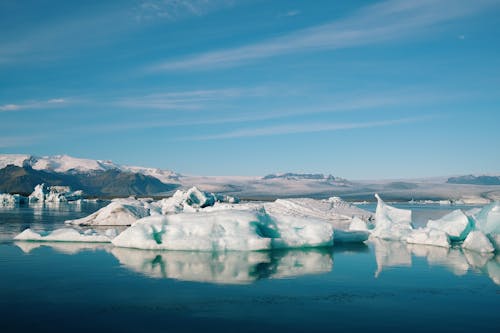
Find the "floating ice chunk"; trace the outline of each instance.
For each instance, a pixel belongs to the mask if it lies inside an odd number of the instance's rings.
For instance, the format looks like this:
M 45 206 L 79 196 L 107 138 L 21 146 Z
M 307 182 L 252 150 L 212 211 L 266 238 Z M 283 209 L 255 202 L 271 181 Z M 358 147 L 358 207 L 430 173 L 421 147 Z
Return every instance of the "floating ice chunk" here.
M 375 195 L 378 201 L 375 217 L 375 227 L 371 235 L 374 237 L 390 240 L 405 240 L 412 231 L 411 220 L 411 210 L 400 209 L 387 205 L 376 193 Z
M 369 230 L 366 222 L 357 217 L 354 217 L 349 225 L 349 226 L 348 230 L 353 231 L 367 231 Z
M 423 228 L 417 229 L 412 231 L 406 239 L 406 243 L 414 244 L 429 245 L 443 247 L 450 247 L 449 237 L 444 231 L 430 228 Z
M 500 251 L 500 234 L 490 234 L 489 237 L 490 240 L 495 249 L 495 250 Z
M 354 217 L 357 217 L 363 220 L 367 220 L 372 217 L 372 213 L 359 208 L 344 201 L 337 197 L 333 197 L 327 200 L 318 200 L 306 198 L 286 199 L 279 199 L 274 202 L 265 204 L 265 208 L 268 213 L 301 217 L 302 218 L 313 218 L 328 221 L 333 225 L 335 229 L 341 229 L 346 230 Z
M 494 252 L 495 250 L 492 244 L 486 235 L 482 232 L 478 230 L 475 230 L 470 232 L 462 244 L 462 248 L 477 252 L 484 253 Z
M 13 207 L 23 203 L 26 201 L 26 198 L 18 194 L 17 194 L 0 193 L 0 207 Z
M 39 202 L 37 203 L 50 202 L 64 202 L 77 200 L 82 198 L 84 192 L 80 190 L 76 191 L 72 191 L 69 186 L 46 186 L 43 182 L 42 184 L 36 185 L 34 191 L 30 194 L 29 198 L 29 202 L 32 203 Z
M 193 187 L 187 190 L 177 190 L 172 197 L 161 200 L 156 205 L 160 207 L 162 214 L 173 214 L 183 212 L 191 212 L 196 211 L 202 208 L 214 206 L 217 202 L 222 203 L 230 203 L 234 204 L 239 202 L 239 198 L 224 195 L 201 191 L 197 187 Z
M 428 220 L 427 227 L 443 231 L 449 236 L 451 241 L 463 241 L 471 230 L 472 229 L 472 225 L 468 217 L 460 210 L 455 210 L 450 213 L 437 220 Z
M 138 200 L 131 198 L 125 199 L 115 199 L 108 205 L 90 215 L 80 219 L 64 221 L 68 224 L 79 225 L 130 225 L 139 219 L 150 215 L 154 208 L 152 205 L 144 201 Z
M 473 215 L 475 221 L 475 225 L 477 229 L 481 230 L 484 234 L 500 234 L 500 202 L 496 201 L 482 208 L 477 214 Z
M 271 248 L 271 239 L 262 236 L 260 221 L 261 217 L 256 212 L 238 211 L 219 211 L 213 212 L 182 213 L 173 215 L 147 217 L 138 221 L 115 238 L 113 244 L 120 247 L 126 247 L 156 250 L 160 249 L 179 250 L 211 251 L 228 250 L 262 250 Z
M 36 232 L 28 228 L 13 238 L 16 240 L 31 241 L 40 241 L 73 242 L 110 242 L 111 238 L 106 235 L 100 234 L 94 230 L 90 230 L 82 231 L 71 228 L 65 228 L 57 229 L 53 231 Z

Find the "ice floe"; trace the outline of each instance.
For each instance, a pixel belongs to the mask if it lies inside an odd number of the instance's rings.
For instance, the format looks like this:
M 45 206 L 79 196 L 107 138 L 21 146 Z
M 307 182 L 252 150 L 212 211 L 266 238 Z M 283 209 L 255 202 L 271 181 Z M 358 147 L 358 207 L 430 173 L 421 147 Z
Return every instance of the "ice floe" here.
M 400 209 L 388 205 L 382 200 L 378 194 L 374 194 L 378 202 L 375 217 L 375 227 L 371 235 L 375 237 L 387 240 L 404 240 L 409 236 L 413 229 L 411 224 L 412 220 L 412 214 L 411 210 Z
M 440 230 L 446 233 L 449 237 L 451 241 L 463 241 L 472 228 L 472 224 L 467 215 L 460 210 L 455 210 L 437 220 L 429 220 L 426 227 L 430 228 Z
M 45 242 L 43 241 L 54 242 L 100 242 L 109 243 L 116 235 L 116 231 L 109 229 L 102 233 L 97 232 L 96 230 L 90 229 L 84 231 L 71 228 L 63 228 L 52 231 L 47 231 L 37 232 L 28 228 L 13 238 L 16 240 Z
M 0 193 L 0 207 L 14 207 L 25 202 L 26 198 L 18 194 L 17 194 Z
M 30 203 L 59 202 L 64 202 L 77 200 L 83 198 L 83 191 L 79 190 L 75 191 L 72 191 L 69 186 L 48 186 L 43 183 L 42 184 L 36 185 L 33 191 L 28 198 Z
M 487 253 L 494 252 L 495 248 L 487 236 L 482 232 L 478 230 L 475 230 L 470 232 L 462 244 L 462 248 L 482 253 Z
M 97 225 L 120 226 L 125 226 L 130 225 L 139 219 L 150 215 L 159 214 L 158 210 L 159 209 L 146 200 L 138 200 L 134 198 L 128 198 L 124 199 L 115 199 L 108 205 L 102 208 L 90 215 L 79 219 L 65 221 L 66 224 L 79 225 Z
M 420 228 L 412 231 L 406 238 L 406 242 L 412 244 L 430 245 L 444 247 L 450 247 L 450 243 L 448 235 L 444 231 L 431 228 Z

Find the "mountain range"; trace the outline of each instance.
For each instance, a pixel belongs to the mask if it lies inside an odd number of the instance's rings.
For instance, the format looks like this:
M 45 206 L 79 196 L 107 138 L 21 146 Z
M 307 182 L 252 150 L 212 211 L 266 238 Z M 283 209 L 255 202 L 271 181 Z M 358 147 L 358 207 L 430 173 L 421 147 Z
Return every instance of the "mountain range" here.
M 175 189 L 196 186 L 207 191 L 225 193 L 249 199 L 270 199 L 282 197 L 295 197 L 304 196 L 321 198 L 337 195 L 350 200 L 373 200 L 373 193 L 379 193 L 389 200 L 460 200 L 473 203 L 500 199 L 500 176 L 476 176 L 470 175 L 439 178 L 371 181 L 351 181 L 338 176 L 313 173 L 279 173 L 262 176 L 202 176 L 184 175 L 170 170 L 122 165 L 109 161 L 77 158 L 65 155 L 45 156 L 37 156 L 25 154 L 0 154 L 0 192 L 30 194 L 36 184 L 45 183 L 49 185 L 66 185 L 75 190 L 83 190 L 87 196 L 108 197 L 136 195 L 141 196 L 169 196 Z

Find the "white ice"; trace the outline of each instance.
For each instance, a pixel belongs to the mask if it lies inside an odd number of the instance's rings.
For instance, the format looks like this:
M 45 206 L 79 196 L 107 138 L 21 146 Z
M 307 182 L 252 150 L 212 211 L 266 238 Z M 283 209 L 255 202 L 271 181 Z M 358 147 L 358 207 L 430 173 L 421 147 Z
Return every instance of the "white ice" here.
M 461 210 L 455 210 L 437 220 L 428 220 L 427 227 L 443 231 L 448 235 L 451 241 L 463 241 L 471 230 L 472 226 L 468 216 L 464 214 Z
M 496 201 L 482 208 L 480 211 L 473 215 L 475 223 L 475 227 L 480 230 L 486 234 L 500 234 L 500 202 Z
M 156 208 L 146 201 L 144 200 L 139 200 L 132 198 L 128 198 L 124 199 L 115 199 L 108 205 L 102 208 L 90 215 L 80 219 L 64 221 L 68 224 L 79 225 L 120 225 L 125 226 L 133 224 L 136 221 L 141 218 L 157 213 Z
M 428 245 L 444 247 L 450 247 L 450 243 L 448 235 L 444 231 L 440 230 L 434 229 L 428 227 L 426 228 L 415 229 L 411 232 L 406 239 L 406 242 L 412 244 Z
M 33 192 L 29 195 L 29 203 L 42 203 L 47 202 L 51 203 L 58 202 L 63 202 L 79 200 L 83 197 L 83 193 L 81 190 L 73 191 L 67 186 L 47 186 L 43 184 L 36 185 Z
M 491 242 L 486 235 L 482 232 L 478 230 L 475 230 L 470 232 L 462 244 L 462 248 L 482 253 L 487 253 L 494 252 L 495 249 Z
M 17 194 L 0 193 L 0 207 L 13 207 L 25 202 L 26 198 L 18 194 Z
M 16 240 L 28 241 L 69 242 L 104 242 L 109 243 L 114 235 L 113 231 L 107 231 L 104 233 L 99 233 L 96 231 L 91 229 L 83 231 L 71 228 L 63 228 L 52 231 L 38 232 L 32 230 L 28 228 L 13 238 Z
M 399 209 L 388 205 L 376 194 L 375 195 L 378 201 L 375 217 L 375 227 L 371 235 L 375 237 L 387 240 L 405 240 L 412 231 L 411 220 L 412 211 L 410 210 Z

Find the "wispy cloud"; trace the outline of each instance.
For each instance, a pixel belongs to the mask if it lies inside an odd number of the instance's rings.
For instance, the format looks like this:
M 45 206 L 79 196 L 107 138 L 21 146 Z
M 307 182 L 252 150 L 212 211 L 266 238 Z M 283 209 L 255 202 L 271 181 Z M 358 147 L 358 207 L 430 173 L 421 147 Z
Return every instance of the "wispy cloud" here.
M 54 98 L 54 99 L 35 101 L 30 101 L 17 104 L 8 104 L 0 105 L 0 112 L 17 111 L 31 109 L 38 109 L 56 107 L 60 107 L 66 104 L 68 104 L 68 100 L 61 98 Z
M 139 3 L 137 15 L 137 19 L 142 20 L 146 20 L 158 18 L 174 21 L 191 16 L 202 16 L 219 9 L 233 6 L 236 1 L 230 0 L 150 0 L 144 0 Z
M 287 124 L 261 127 L 249 128 L 230 131 L 213 135 L 188 137 L 182 138 L 180 140 L 195 141 L 228 139 L 252 137 L 269 136 L 304 133 L 325 132 L 354 129 L 364 129 L 369 128 L 389 126 L 401 124 L 418 122 L 430 119 L 435 117 L 416 117 L 412 118 L 406 118 L 389 120 L 366 122 L 338 123 L 317 123 Z
M 256 87 L 254 88 L 233 88 L 213 89 L 201 90 L 183 91 L 149 94 L 142 96 L 137 96 L 121 98 L 117 99 L 113 104 L 124 107 L 139 108 L 173 110 L 198 110 L 203 108 L 212 103 L 219 101 L 225 101 L 240 98 L 261 96 L 267 94 L 267 87 Z
M 293 17 L 299 15 L 301 12 L 298 10 L 290 10 L 284 13 L 279 15 L 281 17 Z
M 470 15 L 489 7 L 494 4 L 498 4 L 498 0 L 458 1 L 454 0 L 389 0 L 384 2 L 366 7 L 345 18 L 329 23 L 293 32 L 283 36 L 256 43 L 233 48 L 211 51 L 176 60 L 170 60 L 153 66 L 148 70 L 204 70 L 216 68 L 236 66 L 260 59 L 298 52 L 354 47 L 395 40 L 421 33 L 438 24 Z

